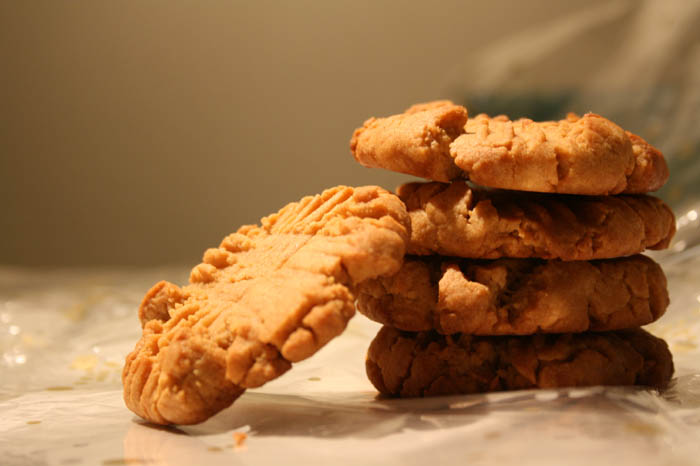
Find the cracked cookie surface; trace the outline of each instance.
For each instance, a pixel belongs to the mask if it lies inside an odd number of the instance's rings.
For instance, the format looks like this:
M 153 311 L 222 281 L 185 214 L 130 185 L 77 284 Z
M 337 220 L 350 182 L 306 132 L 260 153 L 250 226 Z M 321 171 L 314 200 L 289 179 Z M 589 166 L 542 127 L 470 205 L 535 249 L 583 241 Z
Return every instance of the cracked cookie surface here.
M 383 118 L 369 118 L 361 128 L 356 129 L 351 139 L 350 148 L 355 159 L 364 166 L 381 168 L 444 182 L 459 177 L 462 170 L 455 166 L 450 153 L 450 145 L 458 135 L 464 133 L 464 126 L 467 120 L 467 112 L 464 107 L 455 105 L 448 101 L 438 101 L 411 106 L 405 113 Z
M 123 372 L 124 398 L 128 407 L 144 419 L 161 424 L 189 424 L 201 422 L 232 403 L 246 388 L 257 387 L 287 371 L 293 363 L 309 357 L 343 330 L 354 313 L 353 286 L 365 280 L 395 273 L 401 265 L 408 236 L 409 221 L 404 206 L 397 197 L 378 187 L 336 187 L 294 203 L 261 220 L 261 225 L 244 226 L 224 239 L 219 247 L 206 250 L 202 263 L 192 269 L 189 285 L 181 288 L 168 282 L 159 282 L 146 295 L 138 311 L 144 334 L 128 357 Z
M 571 114 L 565 119 L 558 121 L 535 122 L 529 119 L 510 120 L 504 116 L 491 117 L 478 115 L 467 122 L 464 133 L 451 144 L 450 151 L 456 165 L 462 169 L 470 180 L 481 185 L 497 188 L 528 191 L 594 195 L 603 195 L 623 193 L 636 194 L 654 191 L 663 186 L 670 175 L 662 153 L 634 133 L 627 132 L 612 122 L 598 115 L 590 113 L 581 117 Z
M 436 331 L 442 334 L 463 333 L 477 335 L 527 335 L 537 333 L 564 333 L 615 330 L 638 327 L 654 321 L 664 313 L 669 303 L 665 277 L 660 266 L 646 256 L 637 255 L 626 258 L 591 261 L 562 262 L 557 260 L 521 259 L 473 260 L 436 256 L 406 257 L 402 267 L 396 275 L 366 281 L 358 286 L 357 309 L 372 320 L 405 331 Z
M 367 355 L 366 368 L 369 379 L 380 393 L 391 396 L 414 397 L 477 393 L 507 390 L 605 385 L 639 385 L 663 388 L 667 385 L 673 373 L 672 357 L 665 342 L 640 329 L 613 332 L 522 336 L 503 336 L 481 337 L 465 335 L 442 336 L 434 332 L 407 333 L 388 327 L 383 327 L 373 341 Z
M 672 210 L 659 199 L 646 195 L 590 196 L 558 195 L 482 189 L 472 187 L 461 180 L 447 184 L 439 183 L 409 183 L 398 187 L 398 195 L 406 204 L 411 220 L 411 239 L 408 252 L 417 255 L 438 254 L 452 256 L 493 259 L 503 257 L 521 258 L 534 257 L 547 259 L 586 260 L 609 258 L 631 255 L 647 249 L 662 249 L 667 247 L 675 231 L 675 221 Z
M 528 119 L 510 120 L 504 116 L 489 117 L 483 114 L 467 120 L 467 109 L 444 100 L 415 105 L 403 113 L 383 118 L 370 118 L 354 132 L 349 146 L 356 160 L 367 167 L 377 167 L 443 182 L 464 178 L 487 187 L 525 191 L 595 195 L 626 193 L 636 194 L 655 191 L 665 183 L 669 175 L 667 165 L 661 152 L 640 137 L 621 128 L 606 118 L 590 113 L 581 117 L 571 114 L 561 121 L 534 122 Z

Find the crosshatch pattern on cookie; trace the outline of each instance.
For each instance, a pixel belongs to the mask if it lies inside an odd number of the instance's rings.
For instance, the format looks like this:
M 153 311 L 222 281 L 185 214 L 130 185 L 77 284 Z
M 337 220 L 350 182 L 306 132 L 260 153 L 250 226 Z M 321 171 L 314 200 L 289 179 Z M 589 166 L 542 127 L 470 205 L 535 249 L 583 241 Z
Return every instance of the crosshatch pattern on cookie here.
M 406 204 L 411 220 L 411 237 L 409 253 L 418 255 L 435 254 L 474 258 L 496 258 L 505 257 L 520 258 L 535 257 L 548 259 L 583 260 L 611 258 L 635 254 L 647 249 L 662 249 L 667 247 L 675 231 L 675 220 L 671 209 L 659 199 L 646 195 L 602 196 L 582 196 L 530 193 L 475 188 L 462 181 L 448 183 L 409 183 L 398 187 L 398 195 Z
M 474 393 L 535 388 L 549 388 L 604 385 L 640 385 L 661 388 L 666 387 L 673 373 L 672 357 L 665 342 L 640 329 L 612 332 L 523 336 L 497 336 L 483 337 L 464 335 L 442 336 L 434 332 L 408 333 L 384 326 L 370 345 L 366 362 L 368 377 L 377 390 L 384 395 L 404 397 L 415 397 Z
M 165 282 L 157 283 L 147 294 L 138 310 L 144 334 L 127 359 L 123 374 L 125 400 L 130 409 L 151 422 L 187 424 L 200 422 L 229 405 L 247 388 L 257 387 L 287 371 L 293 363 L 309 357 L 343 330 L 354 313 L 354 296 L 351 289 L 356 283 L 382 275 L 395 273 L 401 265 L 408 237 L 409 222 L 404 206 L 397 197 L 378 187 L 337 187 L 303 199 L 261 220 L 261 225 L 244 226 L 224 239 L 219 247 L 206 250 L 202 263 L 192 269 L 189 285 L 181 287 Z
M 436 331 L 442 334 L 464 333 L 478 335 L 525 335 L 537 333 L 561 333 L 615 330 L 638 327 L 653 322 L 664 313 L 669 303 L 665 277 L 660 266 L 646 256 L 637 255 L 626 258 L 591 261 L 576 261 L 566 262 L 555 260 L 523 259 L 472 260 L 439 256 L 407 257 L 400 271 L 392 276 L 369 280 L 359 285 L 357 308 L 362 314 L 380 323 L 405 331 Z

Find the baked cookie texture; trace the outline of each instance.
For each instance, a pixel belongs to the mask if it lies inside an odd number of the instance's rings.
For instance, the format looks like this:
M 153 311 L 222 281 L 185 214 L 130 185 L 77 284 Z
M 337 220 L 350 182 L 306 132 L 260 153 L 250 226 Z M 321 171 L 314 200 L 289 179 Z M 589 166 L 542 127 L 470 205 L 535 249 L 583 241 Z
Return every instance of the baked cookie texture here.
M 456 165 L 475 183 L 490 187 L 515 190 L 592 195 L 603 195 L 623 193 L 635 194 L 656 191 L 668 180 L 669 172 L 663 155 L 640 137 L 624 130 L 612 122 L 596 114 L 588 113 L 581 117 L 570 113 L 566 119 L 558 121 L 536 122 L 529 119 L 510 120 L 504 116 L 491 117 L 478 115 L 467 122 L 464 133 L 451 144 L 450 151 Z
M 578 261 L 568 262 L 533 259 L 500 259 L 493 261 L 468 260 L 437 256 L 407 257 L 398 274 L 366 281 L 359 285 L 357 309 L 372 320 L 405 331 L 436 331 L 442 334 L 465 333 L 475 335 L 527 335 L 537 333 L 564 333 L 615 330 L 638 327 L 653 322 L 664 313 L 669 303 L 665 277 L 660 266 L 646 256 L 637 255 L 626 258 L 595 261 Z
M 507 390 L 604 385 L 639 385 L 663 388 L 667 385 L 673 372 L 672 357 L 665 342 L 640 329 L 613 332 L 522 336 L 482 337 L 465 335 L 441 336 L 434 332 L 407 333 L 388 327 L 383 327 L 370 345 L 366 364 L 367 376 L 380 393 L 391 396 L 412 397 L 476 393 Z
M 344 330 L 347 322 L 354 314 L 354 286 L 362 281 L 396 273 L 401 266 L 408 238 L 409 220 L 404 206 L 397 197 L 378 187 L 336 187 L 286 206 L 277 213 L 261 219 L 261 225 L 244 226 L 224 239 L 218 248 L 207 249 L 202 263 L 192 269 L 189 285 L 182 287 L 166 282 L 157 283 L 146 295 L 139 309 L 143 333 L 133 352 L 128 355 L 123 372 L 124 398 L 128 407 L 141 417 L 158 424 L 189 424 L 201 422 L 232 403 L 246 388 L 257 387 L 287 371 L 293 363 L 307 358 Z
M 521 258 L 535 257 L 548 259 L 583 260 L 610 258 L 635 254 L 647 249 L 662 249 L 667 247 L 675 231 L 675 220 L 671 209 L 659 199 L 646 195 L 604 196 L 572 196 L 492 190 L 473 187 L 461 180 L 450 183 L 408 183 L 399 187 L 397 193 L 407 207 L 411 220 L 411 237 L 409 253 L 418 255 L 437 254 L 452 256 L 493 259 L 502 257 Z
M 593 195 L 604 195 L 624 193 L 635 194 L 655 191 L 665 183 L 670 175 L 662 153 L 640 137 L 623 129 L 604 117 L 590 113 L 581 117 L 571 114 L 561 121 L 535 122 L 529 119 L 510 120 L 504 116 L 489 117 L 483 114 L 467 120 L 467 109 L 448 101 L 436 101 L 412 106 L 403 113 L 384 118 L 371 118 L 353 133 L 350 144 L 351 153 L 364 166 L 382 168 L 442 182 L 465 178 L 484 186 L 511 190 Z
M 351 151 L 357 161 L 367 167 L 378 167 L 439 181 L 448 181 L 461 175 L 461 171 L 454 163 L 450 154 L 450 145 L 456 137 L 464 132 L 464 126 L 467 121 L 467 111 L 464 107 L 455 105 L 448 101 L 437 101 L 415 105 L 404 113 L 384 118 L 369 118 L 361 128 L 356 129 L 351 139 L 350 146 Z

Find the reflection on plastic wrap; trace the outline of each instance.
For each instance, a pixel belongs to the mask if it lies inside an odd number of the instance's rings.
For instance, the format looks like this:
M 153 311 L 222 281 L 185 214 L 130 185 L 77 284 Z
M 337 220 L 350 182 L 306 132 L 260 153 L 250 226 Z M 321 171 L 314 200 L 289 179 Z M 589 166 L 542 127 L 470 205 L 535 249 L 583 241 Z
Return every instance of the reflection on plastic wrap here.
M 677 232 L 673 242 L 668 250 L 648 253 L 661 264 L 667 277 L 671 304 L 663 318 L 647 327 L 653 333 L 666 339 L 672 352 L 676 369 L 676 377 L 685 382 L 685 377 L 691 377 L 691 381 L 680 385 L 689 390 L 680 392 L 690 400 L 698 397 L 698 381 L 692 377 L 698 377 L 700 349 L 700 285 L 700 223 L 698 217 L 698 206 L 677 214 Z
M 624 441 L 626 447 L 637 451 L 626 453 L 630 461 L 662 462 L 683 456 L 669 453 L 668 444 L 692 444 L 693 434 L 678 422 L 662 415 L 663 401 L 647 391 L 593 388 L 582 390 L 566 390 L 418 400 L 375 401 L 367 393 L 363 398 L 351 393 L 330 403 L 310 397 L 249 394 L 240 404 L 202 425 L 178 430 L 155 429 L 138 424 L 133 425 L 125 437 L 125 458 L 149 458 L 159 464 L 180 464 L 195 451 L 217 454 L 207 461 L 223 462 L 238 459 L 266 464 L 274 462 L 282 450 L 313 464 L 327 464 L 341 458 L 350 463 L 375 464 L 426 464 L 437 456 L 442 460 L 460 460 L 473 464 L 516 463 L 524 455 L 534 462 L 545 462 L 574 447 L 585 455 L 566 464 L 588 464 L 592 457 L 611 450 L 616 442 Z M 235 449 L 231 432 L 248 431 L 248 446 L 244 453 Z M 242 426 L 232 431 L 231 426 Z

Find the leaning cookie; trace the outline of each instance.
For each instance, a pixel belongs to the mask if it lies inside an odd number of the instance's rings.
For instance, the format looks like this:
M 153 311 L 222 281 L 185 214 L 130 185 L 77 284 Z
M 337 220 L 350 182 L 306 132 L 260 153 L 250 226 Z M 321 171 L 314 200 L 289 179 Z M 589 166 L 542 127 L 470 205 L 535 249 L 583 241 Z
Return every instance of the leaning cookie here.
M 437 101 L 413 106 L 401 114 L 383 118 L 371 118 L 354 131 L 349 147 L 356 160 L 367 167 L 377 167 L 443 182 L 465 177 L 478 184 L 489 187 L 525 191 L 595 195 L 650 192 L 660 188 L 668 179 L 668 170 L 663 154 L 640 137 L 624 130 L 612 122 L 598 115 L 587 114 L 580 118 L 572 114 L 562 121 L 536 122 L 526 119 L 511 121 L 505 116 L 490 118 L 482 114 L 468 120 L 465 108 L 448 101 Z
M 355 298 L 349 288 L 365 280 L 395 273 L 401 265 L 408 237 L 408 219 L 404 206 L 397 197 L 377 187 L 336 187 L 284 207 L 277 213 L 262 219 L 261 226 L 245 226 L 224 239 L 219 247 L 206 250 L 202 263 L 192 269 L 189 285 L 182 288 L 166 282 L 159 282 L 148 292 L 139 309 L 143 335 L 132 353 L 128 355 L 123 372 L 124 398 L 128 407 L 141 417 L 159 424 L 189 424 L 201 422 L 232 403 L 246 388 L 257 387 L 287 371 L 293 363 L 307 358 L 344 330 L 348 320 L 353 316 Z
M 492 190 L 473 187 L 462 181 L 447 183 L 408 183 L 398 188 L 398 195 L 406 204 L 411 220 L 411 240 L 408 253 L 421 255 L 434 254 L 474 258 L 498 258 L 503 257 L 524 258 L 533 257 L 549 259 L 580 260 L 611 258 L 635 254 L 647 249 L 662 249 L 667 247 L 675 231 L 675 221 L 672 210 L 659 199 L 646 195 L 596 196 L 559 195 Z
M 503 116 L 490 118 L 485 115 L 478 115 L 467 122 L 464 133 L 451 144 L 450 151 L 456 165 L 475 183 L 495 188 L 556 193 L 603 195 L 623 193 L 638 194 L 657 190 L 667 181 L 669 174 L 663 154 L 640 137 L 624 130 L 612 122 L 598 115 L 589 113 L 581 117 L 571 114 L 566 119 L 558 121 L 537 122 L 527 119 L 512 121 Z
M 661 388 L 666 387 L 673 373 L 672 357 L 665 342 L 640 329 L 613 332 L 499 337 L 478 337 L 466 335 L 442 336 L 434 332 L 408 333 L 384 326 L 372 342 L 367 355 L 366 368 L 369 379 L 380 393 L 391 396 L 412 397 L 476 393 L 507 390 L 605 385 L 640 385 Z
M 563 333 L 616 330 L 637 327 L 653 322 L 664 313 L 669 303 L 665 277 L 660 266 L 646 256 L 637 255 L 626 258 L 591 261 L 563 262 L 558 260 L 522 259 L 475 260 L 451 258 L 441 256 L 407 257 L 396 275 L 369 280 L 359 285 L 357 309 L 372 320 L 405 331 L 436 331 L 442 334 L 466 333 L 476 335 L 527 335 L 537 333 Z

